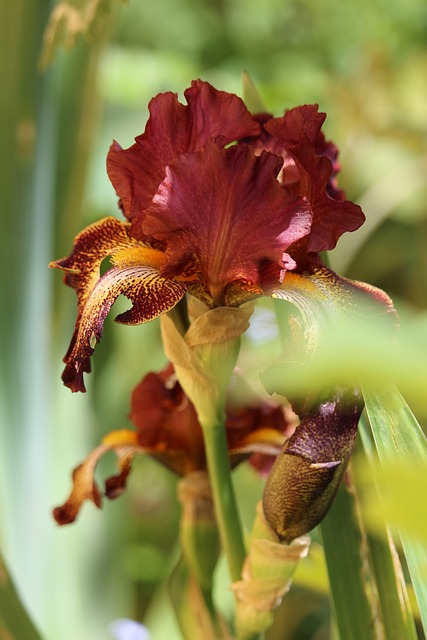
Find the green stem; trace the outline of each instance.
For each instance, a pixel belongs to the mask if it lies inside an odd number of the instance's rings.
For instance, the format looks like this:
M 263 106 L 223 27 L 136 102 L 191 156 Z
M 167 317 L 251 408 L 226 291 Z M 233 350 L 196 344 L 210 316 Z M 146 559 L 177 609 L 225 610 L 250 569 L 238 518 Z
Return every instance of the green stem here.
M 232 483 L 227 443 L 225 431 L 223 424 L 219 423 L 212 425 L 202 425 L 208 467 L 216 516 L 222 544 L 228 563 L 231 576 L 233 581 L 239 580 L 246 552 L 243 541 L 242 528 L 236 502 L 234 490 Z

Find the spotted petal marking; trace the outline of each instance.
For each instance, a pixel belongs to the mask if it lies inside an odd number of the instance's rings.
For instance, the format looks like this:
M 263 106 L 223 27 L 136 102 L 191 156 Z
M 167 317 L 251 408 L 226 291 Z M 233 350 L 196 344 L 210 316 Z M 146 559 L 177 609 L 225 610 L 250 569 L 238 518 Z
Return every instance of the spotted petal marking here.
M 130 234 L 130 224 L 122 222 L 113 217 L 106 217 L 86 228 L 76 236 L 72 252 L 69 256 L 60 260 L 50 263 L 50 267 L 61 269 L 66 272 L 65 283 L 76 290 L 79 310 L 83 308 L 98 280 L 100 275 L 100 265 L 105 258 L 127 248 L 141 245 Z
M 149 321 L 172 309 L 184 295 L 187 288 L 185 284 L 171 281 L 163 278 L 155 268 L 147 266 L 137 266 L 133 265 L 124 268 L 114 267 L 105 273 L 97 282 L 85 304 L 78 319 L 75 332 L 68 352 L 64 360 L 66 364 L 62 378 L 65 384 L 73 391 L 86 391 L 82 373 L 90 371 L 90 359 L 96 344 L 102 337 L 104 321 L 111 307 L 120 294 L 132 300 L 133 307 L 117 316 L 116 321 L 122 324 L 133 325 L 144 323 Z

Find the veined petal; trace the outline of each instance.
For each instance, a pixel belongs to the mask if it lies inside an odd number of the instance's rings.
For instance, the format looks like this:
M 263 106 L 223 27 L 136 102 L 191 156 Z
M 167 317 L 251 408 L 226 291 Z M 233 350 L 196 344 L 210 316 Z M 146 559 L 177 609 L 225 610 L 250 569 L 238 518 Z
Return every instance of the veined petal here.
M 344 200 L 344 193 L 338 190 L 336 184 L 336 174 L 338 170 L 336 146 L 326 141 L 320 129 L 326 117 L 325 113 L 318 113 L 318 105 L 306 105 L 289 110 L 283 118 L 271 118 L 264 126 L 273 139 L 270 143 L 276 151 L 281 144 L 284 151 L 285 161 L 283 172 L 283 181 L 288 190 L 308 199 L 313 213 L 312 229 L 306 240 L 306 251 L 315 252 L 333 249 L 343 232 L 356 230 L 364 223 L 365 217 L 360 207 L 352 202 Z M 289 157 L 293 159 L 297 172 L 293 163 L 289 163 Z
M 75 289 L 78 297 L 79 312 L 84 306 L 99 279 L 101 262 L 107 257 L 127 249 L 142 247 L 141 243 L 133 238 L 130 233 L 130 224 L 121 222 L 113 217 L 107 217 L 89 226 L 76 236 L 72 253 L 67 257 L 51 263 L 50 267 L 57 268 L 66 272 L 65 279 L 66 284 Z
M 113 267 L 99 279 L 86 301 L 77 320 L 75 331 L 69 350 L 64 359 L 66 365 L 62 378 L 65 384 L 73 391 L 85 391 L 83 372 L 90 372 L 90 359 L 96 344 L 101 339 L 103 330 L 103 323 L 111 307 L 120 294 L 130 299 L 134 305 L 129 310 L 117 316 L 116 321 L 122 324 L 134 325 L 150 321 L 173 308 L 184 295 L 187 288 L 185 284 L 171 281 L 162 277 L 157 269 L 147 266 L 132 265 L 127 267 Z
M 166 262 L 161 272 L 167 277 L 175 277 L 190 262 L 197 262 L 215 305 L 223 305 L 225 288 L 232 282 L 248 281 L 259 287 L 266 263 L 276 265 L 276 282 L 280 281 L 281 270 L 295 266 L 292 260 L 284 253 L 289 245 L 310 231 L 311 216 L 305 199 L 288 198 L 276 180 L 281 163 L 277 156 L 264 152 L 259 157 L 245 144 L 221 150 L 211 142 L 199 152 L 180 157 L 168 166 L 165 178 L 145 213 L 143 229 L 146 234 L 167 243 Z
M 184 92 L 188 105 L 181 104 L 174 93 L 159 94 L 149 104 L 150 117 L 144 133 L 136 138 L 135 144 L 125 151 L 116 142 L 112 145 L 107 160 L 107 168 L 110 179 L 121 201 L 126 216 L 134 221 L 133 229 L 138 238 L 144 238 L 140 224 L 143 211 L 147 207 L 165 176 L 165 168 L 173 159 L 183 154 L 199 150 L 211 139 L 223 146 L 242 137 L 259 133 L 260 128 L 247 109 L 242 100 L 235 95 L 217 90 L 207 83 L 199 80 L 192 83 L 191 87 Z
M 357 426 L 364 403 L 358 389 L 337 390 L 333 397 L 321 403 L 303 421 L 297 428 L 293 436 L 287 441 L 275 462 L 266 483 L 263 498 L 263 507 L 267 521 L 280 538 L 288 542 L 308 532 L 322 520 L 332 502 L 343 476 L 351 455 L 357 432 Z
M 312 355 L 318 345 L 320 330 L 323 325 L 327 329 L 333 327 L 334 322 L 346 321 L 351 329 L 352 324 L 368 319 L 377 320 L 387 316 L 390 321 L 390 326 L 395 326 L 397 322 L 397 316 L 390 298 L 385 292 L 369 284 L 341 277 L 331 270 L 324 267 L 312 269 L 312 272 L 302 273 L 287 272 L 282 285 L 270 294 L 274 298 L 286 300 L 296 305 L 301 313 L 304 322 L 305 342 L 306 355 Z
M 113 451 L 117 457 L 119 473 L 106 480 L 106 494 L 111 500 L 121 494 L 126 485 L 127 478 L 131 469 L 131 465 L 134 455 L 146 452 L 137 443 L 137 434 L 128 430 L 116 432 L 109 443 L 108 436 L 102 444 L 92 451 L 83 463 L 73 470 L 73 484 L 71 492 L 66 502 L 61 506 L 54 509 L 53 515 L 59 525 L 68 524 L 74 521 L 78 514 L 83 503 L 87 500 L 91 501 L 100 509 L 102 501 L 101 492 L 94 478 L 96 466 L 103 455 L 109 451 Z

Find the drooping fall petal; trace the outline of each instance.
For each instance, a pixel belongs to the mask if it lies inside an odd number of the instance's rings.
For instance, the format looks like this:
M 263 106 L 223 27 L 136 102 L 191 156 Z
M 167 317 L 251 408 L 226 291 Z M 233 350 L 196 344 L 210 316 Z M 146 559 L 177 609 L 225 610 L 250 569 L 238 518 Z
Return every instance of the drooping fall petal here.
M 357 230 L 363 223 L 365 218 L 360 206 L 343 199 L 345 194 L 337 189 L 335 177 L 338 169 L 336 160 L 337 152 L 335 145 L 325 141 L 321 128 L 326 117 L 325 113 L 319 113 L 317 105 L 306 105 L 289 110 L 282 118 L 271 118 L 264 126 L 273 139 L 268 144 L 274 148 L 277 154 L 281 146 L 286 157 L 281 177 L 287 189 L 297 195 L 307 197 L 313 214 L 313 221 L 311 231 L 305 242 L 306 251 L 313 252 L 326 251 L 334 248 L 339 238 L 344 232 Z
M 122 222 L 113 217 L 106 217 L 87 227 L 76 236 L 72 252 L 68 257 L 51 263 L 50 267 L 61 269 L 65 272 L 65 283 L 76 291 L 78 299 L 78 308 L 80 313 L 100 277 L 100 267 L 102 262 L 107 256 L 111 256 L 118 251 L 124 248 L 142 246 L 130 235 L 130 225 Z
M 105 439 L 104 443 L 92 451 L 83 463 L 78 466 L 73 472 L 73 484 L 71 492 L 66 502 L 61 506 L 54 509 L 53 515 L 59 525 L 68 524 L 74 521 L 78 514 L 83 503 L 88 500 L 93 502 L 100 509 L 102 502 L 101 492 L 94 477 L 96 467 L 101 457 L 109 451 L 113 451 L 117 457 L 119 473 L 106 480 L 106 494 L 111 500 L 121 494 L 126 485 L 127 478 L 131 469 L 131 463 L 134 456 L 145 451 L 137 445 L 136 433 L 126 430 L 115 432 Z
M 309 272 L 300 274 L 288 272 L 281 286 L 270 294 L 273 298 L 286 300 L 294 304 L 300 311 L 303 319 L 304 345 L 305 355 L 311 356 L 319 345 L 321 329 L 333 331 L 334 324 L 341 323 L 348 325 L 349 331 L 358 324 L 362 323 L 367 320 L 378 321 L 385 320 L 385 326 L 395 328 L 398 319 L 391 300 L 385 292 L 369 284 L 341 277 L 331 270 L 325 267 L 315 267 Z
M 144 133 L 136 138 L 135 144 L 125 151 L 117 143 L 113 144 L 108 155 L 107 168 L 109 176 L 121 201 L 126 216 L 134 222 L 133 227 L 135 237 L 143 238 L 141 225 L 143 211 L 148 206 L 158 187 L 165 177 L 165 168 L 173 159 L 181 155 L 199 150 L 210 140 L 214 140 L 223 146 L 244 136 L 255 135 L 259 132 L 259 124 L 253 119 L 241 99 L 232 94 L 216 90 L 208 83 L 198 80 L 184 93 L 188 105 L 181 104 L 174 93 L 159 94 L 149 104 L 150 116 Z
M 221 150 L 212 142 L 197 153 L 189 154 L 173 161 L 167 169 L 165 178 L 145 213 L 143 229 L 146 234 L 166 243 L 166 262 L 161 272 L 167 277 L 176 276 L 189 262 L 194 261 L 198 264 L 215 304 L 224 305 L 225 289 L 231 283 L 245 280 L 260 286 L 265 262 L 275 266 L 275 281 L 279 283 L 281 270 L 294 267 L 295 263 L 285 252 L 287 247 L 310 231 L 311 216 L 304 199 L 287 197 L 276 180 L 281 161 L 273 154 L 263 153 L 259 157 L 245 144 Z
M 185 284 L 171 281 L 164 278 L 159 274 L 158 270 L 152 267 L 135 265 L 126 267 L 113 267 L 102 276 L 97 282 L 80 314 L 70 348 L 64 359 L 66 365 L 62 378 L 65 384 L 73 391 L 85 391 L 83 372 L 90 372 L 90 359 L 96 344 L 102 337 L 104 321 L 112 305 L 119 296 L 123 295 L 133 302 L 133 307 L 116 317 L 116 321 L 122 324 L 134 325 L 150 321 L 174 307 L 184 295 L 187 288 Z
M 265 486 L 263 501 L 265 517 L 270 525 L 280 538 L 288 542 L 308 532 L 321 521 L 329 508 L 345 472 L 355 441 L 358 423 L 363 406 L 363 401 L 360 393 L 357 389 L 338 390 L 334 396 L 318 406 L 297 428 L 294 434 L 285 444 L 281 454 L 277 457 Z

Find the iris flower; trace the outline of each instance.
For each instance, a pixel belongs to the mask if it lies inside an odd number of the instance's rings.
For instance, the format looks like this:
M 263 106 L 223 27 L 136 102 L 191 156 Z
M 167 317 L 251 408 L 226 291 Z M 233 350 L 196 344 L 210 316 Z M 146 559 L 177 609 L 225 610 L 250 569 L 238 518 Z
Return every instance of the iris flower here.
M 96 466 L 103 455 L 112 450 L 117 456 L 119 473 L 107 479 L 105 485 L 105 494 L 110 500 L 119 497 L 125 488 L 134 456 L 147 453 L 182 478 L 194 472 L 206 471 L 206 460 L 202 432 L 194 406 L 185 394 L 176 378 L 172 365 L 168 365 L 164 370 L 158 373 L 149 372 L 132 392 L 130 419 L 137 430 L 124 429 L 112 432 L 104 438 L 102 444 L 93 450 L 82 464 L 74 470 L 72 491 L 66 503 L 54 510 L 54 516 L 59 524 L 67 524 L 74 521 L 84 501 L 91 500 L 96 506 L 101 507 L 101 492 L 94 478 Z M 240 376 L 234 374 L 232 382 L 233 393 L 229 395 L 226 416 L 227 443 L 232 469 L 247 459 L 258 472 L 264 475 L 268 473 L 285 440 L 295 429 L 295 416 L 287 404 L 277 404 L 258 398 Z
M 208 308 L 237 307 L 264 295 L 296 304 L 304 321 L 293 330 L 293 341 L 300 346 L 301 358 L 311 357 L 318 345 L 322 328 L 337 316 L 352 321 L 366 314 L 386 314 L 394 311 L 388 296 L 376 288 L 338 276 L 323 264 L 321 253 L 333 249 L 342 233 L 355 231 L 364 223 L 364 215 L 359 206 L 345 199 L 345 193 L 337 187 L 338 151 L 321 130 L 325 117 L 314 104 L 294 108 L 277 118 L 265 113 L 252 115 L 238 96 L 218 90 L 198 79 L 184 93 L 186 104 L 180 103 L 174 93 L 159 94 L 150 102 L 146 129 L 127 150 L 114 141 L 107 156 L 107 172 L 118 196 L 124 220 L 109 216 L 84 229 L 76 238 L 71 255 L 50 265 L 65 272 L 65 282 L 77 292 L 78 312 L 74 334 L 64 360 L 63 382 L 73 391 L 85 391 L 84 374 L 91 371 L 90 358 L 102 335 L 104 320 L 115 300 L 122 294 L 132 302 L 131 308 L 115 318 L 118 323 L 132 325 L 147 322 L 173 309 L 187 294 L 201 300 Z M 301 535 L 319 521 L 329 505 L 349 457 L 362 404 L 358 391 L 338 390 L 318 390 L 298 411 L 302 422 L 276 462 L 275 477 L 286 485 L 268 492 L 273 497 L 269 511 L 284 522 L 274 525 L 281 536 Z M 306 498 L 289 514 L 283 514 L 277 506 L 291 479 L 280 471 L 282 462 L 304 461 L 294 472 L 302 479 L 301 490 Z M 309 519 L 305 517 L 320 493 L 327 497 Z M 112 265 L 101 276 L 101 265 L 107 257 Z M 293 525 L 303 514 L 304 526 Z
M 170 310 L 188 293 L 201 299 L 210 306 L 236 306 L 262 295 L 274 295 L 275 290 L 286 286 L 286 277 L 318 262 L 318 252 L 332 249 L 343 232 L 356 230 L 365 220 L 359 206 L 345 200 L 335 186 L 336 166 L 336 148 L 326 141 L 320 129 L 325 116 L 314 106 L 299 107 L 286 113 L 283 118 L 253 117 L 238 96 L 216 90 L 206 82 L 196 81 L 185 93 L 187 105 L 181 104 L 173 93 L 160 94 L 151 101 L 149 119 L 144 132 L 129 149 L 123 149 L 114 141 L 107 156 L 107 170 L 126 220 L 107 217 L 88 227 L 77 236 L 71 255 L 51 265 L 66 272 L 65 282 L 77 291 L 78 313 L 75 331 L 65 359 L 64 382 L 73 391 L 85 391 L 83 374 L 90 371 L 90 357 L 102 335 L 104 320 L 117 296 L 124 295 L 132 301 L 133 307 L 115 318 L 121 324 L 142 324 Z M 113 265 L 101 276 L 101 264 L 109 256 Z

